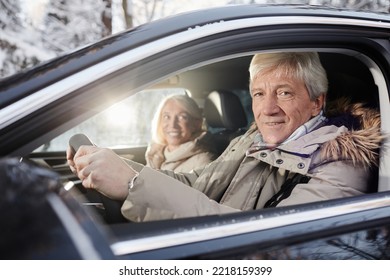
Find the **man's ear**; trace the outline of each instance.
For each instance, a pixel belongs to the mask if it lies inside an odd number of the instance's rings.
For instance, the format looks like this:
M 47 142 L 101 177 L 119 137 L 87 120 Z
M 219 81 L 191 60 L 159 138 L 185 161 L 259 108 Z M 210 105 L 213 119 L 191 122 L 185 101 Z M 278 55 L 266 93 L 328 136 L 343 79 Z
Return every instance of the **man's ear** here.
M 317 116 L 324 107 L 325 103 L 325 94 L 321 94 L 320 96 L 316 98 L 313 102 L 312 112 L 312 116 Z

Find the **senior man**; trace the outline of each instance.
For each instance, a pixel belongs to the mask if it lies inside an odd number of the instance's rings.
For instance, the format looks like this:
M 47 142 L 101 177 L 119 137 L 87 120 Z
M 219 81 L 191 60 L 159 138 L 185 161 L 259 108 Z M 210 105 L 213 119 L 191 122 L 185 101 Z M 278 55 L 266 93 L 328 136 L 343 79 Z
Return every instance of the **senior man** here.
M 74 156 L 69 147 L 67 154 L 69 165 L 82 181 L 83 187 L 94 189 L 113 199 L 123 201 L 122 212 L 123 216 L 132 221 L 145 221 L 217 214 L 279 206 L 291 205 L 357 195 L 368 192 L 368 182 L 371 169 L 378 161 L 378 151 L 382 138 L 379 128 L 380 124 L 380 114 L 359 104 L 342 104 L 339 114 L 343 118 L 325 116 L 324 107 L 328 83 L 326 73 L 320 62 L 318 54 L 314 52 L 261 53 L 254 56 L 249 67 L 250 77 L 250 89 L 255 122 L 245 134 L 233 140 L 221 156 L 202 169 L 186 173 L 175 173 L 167 171 L 157 171 L 130 161 L 124 161 L 111 150 L 90 146 L 81 146 Z

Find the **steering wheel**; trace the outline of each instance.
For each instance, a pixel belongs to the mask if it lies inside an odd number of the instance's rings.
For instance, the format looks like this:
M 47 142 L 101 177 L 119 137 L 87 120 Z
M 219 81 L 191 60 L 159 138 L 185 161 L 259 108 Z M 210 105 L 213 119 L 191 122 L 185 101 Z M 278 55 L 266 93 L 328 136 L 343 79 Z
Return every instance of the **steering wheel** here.
M 100 199 L 103 205 L 105 213 L 105 220 L 109 223 L 120 223 L 127 222 L 129 221 L 122 216 L 121 211 L 122 202 L 115 200 L 109 198 L 103 195 L 99 192 L 95 190 L 90 190 L 88 191 L 95 192 Z M 83 145 L 90 145 L 94 146 L 91 140 L 84 134 L 74 134 L 69 140 L 69 144 L 72 149 L 74 155 L 79 148 L 79 147 Z

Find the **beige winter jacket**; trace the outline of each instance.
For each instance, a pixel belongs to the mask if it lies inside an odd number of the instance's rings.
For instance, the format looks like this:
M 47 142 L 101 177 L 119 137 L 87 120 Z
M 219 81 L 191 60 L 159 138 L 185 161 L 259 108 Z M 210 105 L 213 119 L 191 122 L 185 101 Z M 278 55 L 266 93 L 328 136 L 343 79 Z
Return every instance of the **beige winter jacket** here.
M 303 174 L 310 178 L 309 183 L 299 183 L 293 189 L 290 195 L 279 202 L 278 206 L 292 205 L 363 194 L 369 191 L 368 182 L 372 167 L 378 164 L 378 150 L 383 139 L 379 131 L 380 123 L 379 113 L 358 105 L 345 107 L 345 116 L 353 115 L 353 121 L 343 117 L 333 119 L 334 121 L 295 140 L 272 150 L 260 150 L 247 153 L 257 132 L 256 127 L 252 127 L 246 134 L 233 140 L 222 155 L 203 169 L 195 170 L 190 173 L 179 174 L 167 171 L 163 173 L 147 167 L 137 167 L 140 173 L 135 183 L 122 207 L 122 214 L 131 221 L 144 221 L 217 214 L 262 208 L 280 189 L 284 182 L 296 174 Z M 340 122 L 346 124 L 350 129 L 345 126 L 340 126 Z
M 167 151 L 166 146 L 155 143 L 152 143 L 148 148 L 145 156 L 147 164 L 145 165 L 155 169 L 167 170 L 177 172 L 189 172 L 194 169 L 198 168 L 202 168 L 216 158 L 213 153 L 207 149 L 205 143 L 206 133 L 202 133 L 201 135 L 192 141 L 185 142 L 172 152 Z

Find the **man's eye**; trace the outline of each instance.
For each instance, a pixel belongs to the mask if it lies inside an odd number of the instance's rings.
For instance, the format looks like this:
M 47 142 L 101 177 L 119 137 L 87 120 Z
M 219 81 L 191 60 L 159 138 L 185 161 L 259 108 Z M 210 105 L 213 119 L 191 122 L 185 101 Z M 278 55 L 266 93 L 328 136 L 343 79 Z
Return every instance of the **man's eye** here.
M 278 96 L 281 98 L 287 98 L 291 97 L 292 93 L 288 91 L 282 91 L 278 93 Z
M 163 115 L 162 118 L 164 120 L 168 120 L 171 118 L 167 115 Z
M 263 96 L 263 93 L 261 92 L 254 92 L 253 95 L 253 97 L 259 97 Z

